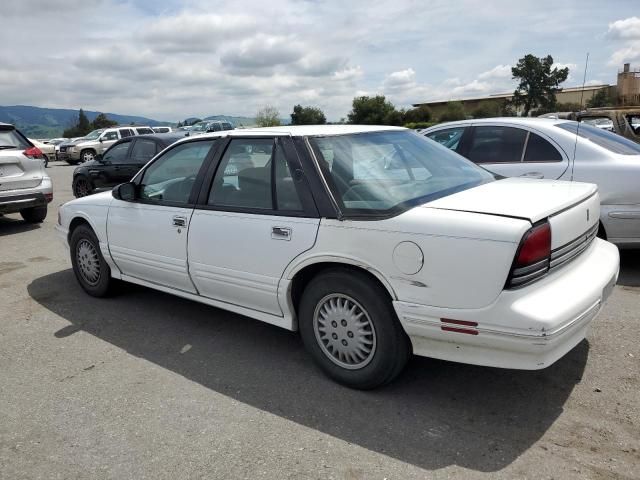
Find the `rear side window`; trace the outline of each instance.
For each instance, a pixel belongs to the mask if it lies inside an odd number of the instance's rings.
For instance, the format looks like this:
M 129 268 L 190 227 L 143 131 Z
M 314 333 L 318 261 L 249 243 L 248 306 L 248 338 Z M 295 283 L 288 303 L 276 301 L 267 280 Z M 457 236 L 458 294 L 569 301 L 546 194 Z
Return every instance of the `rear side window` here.
M 137 139 L 133 147 L 131 155 L 132 163 L 142 164 L 146 163 L 154 157 L 157 152 L 157 146 L 155 142 L 151 140 L 145 139 Z
M 152 134 L 154 133 L 152 129 L 147 127 L 143 127 L 141 128 L 136 128 L 137 131 L 139 135 L 146 134 Z
M 457 151 L 460 141 L 465 130 L 465 127 L 454 127 L 456 128 L 451 128 L 440 130 L 426 134 L 427 137 L 454 151 Z
M 32 146 L 14 129 L 0 129 L 0 149 L 9 149 L 14 148 L 27 149 Z
M 532 132 L 530 132 L 525 154 L 524 158 L 524 162 L 558 162 L 562 161 L 562 157 L 560 153 L 551 143 L 540 136 Z
M 132 136 L 133 134 L 134 133 L 130 131 L 132 130 L 126 129 L 120 129 L 119 131 L 122 138 Z
M 574 122 L 564 122 L 556 125 L 558 127 L 587 139 L 599 146 L 617 154 L 628 155 L 636 155 L 640 154 L 640 145 L 622 136 L 581 122 L 578 130 L 578 123 Z
M 474 134 L 467 157 L 475 163 L 518 163 L 522 161 L 522 157 L 527 131 L 517 128 L 502 126 L 479 126 L 474 128 Z

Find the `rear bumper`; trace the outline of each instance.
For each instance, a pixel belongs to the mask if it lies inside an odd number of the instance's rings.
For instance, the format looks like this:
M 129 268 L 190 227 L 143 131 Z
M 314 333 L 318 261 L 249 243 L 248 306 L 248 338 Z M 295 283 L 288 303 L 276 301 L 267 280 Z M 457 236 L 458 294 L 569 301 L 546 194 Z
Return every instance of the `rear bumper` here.
M 50 178 L 45 177 L 38 187 L 6 191 L 0 191 L 0 213 L 4 214 L 15 213 L 28 208 L 46 206 L 52 199 L 53 192 Z
M 494 303 L 482 309 L 446 309 L 396 301 L 394 306 L 399 319 L 411 339 L 415 354 L 447 360 L 486 366 L 531 370 L 545 368 L 558 360 L 585 338 L 589 324 L 596 316 L 611 292 L 617 280 L 619 268 L 619 255 L 616 246 L 596 238 L 591 245 L 580 257 L 539 281 L 521 289 L 503 291 Z

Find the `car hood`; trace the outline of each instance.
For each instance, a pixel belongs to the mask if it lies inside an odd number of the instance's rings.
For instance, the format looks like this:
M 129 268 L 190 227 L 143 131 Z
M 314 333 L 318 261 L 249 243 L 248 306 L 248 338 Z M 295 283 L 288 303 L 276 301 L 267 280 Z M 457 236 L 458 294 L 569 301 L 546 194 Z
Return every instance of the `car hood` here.
M 507 178 L 484 184 L 425 204 L 421 207 L 471 212 L 526 219 L 534 223 L 566 209 L 597 193 L 597 185 L 587 183 L 517 178 Z

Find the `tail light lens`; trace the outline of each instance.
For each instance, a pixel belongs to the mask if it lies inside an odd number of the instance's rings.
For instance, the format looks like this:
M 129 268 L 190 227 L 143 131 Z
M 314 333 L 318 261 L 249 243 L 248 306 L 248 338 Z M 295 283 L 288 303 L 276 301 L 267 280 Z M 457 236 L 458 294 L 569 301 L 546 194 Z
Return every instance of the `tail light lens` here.
M 30 147 L 22 152 L 23 154 L 29 158 L 34 159 L 40 159 L 44 158 L 42 151 L 39 148 L 35 147 Z
M 524 286 L 529 284 L 544 276 L 549 270 L 551 250 L 551 229 L 548 220 L 533 227 L 526 232 L 521 241 L 508 278 L 505 288 L 515 288 Z

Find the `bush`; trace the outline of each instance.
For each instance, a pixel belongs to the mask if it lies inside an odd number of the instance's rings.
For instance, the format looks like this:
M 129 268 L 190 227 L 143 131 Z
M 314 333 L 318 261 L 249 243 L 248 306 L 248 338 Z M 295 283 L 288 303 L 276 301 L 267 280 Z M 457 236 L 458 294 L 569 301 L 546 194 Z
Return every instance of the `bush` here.
M 463 104 L 458 101 L 456 102 L 448 102 L 445 112 L 440 116 L 439 121 L 442 122 L 451 121 L 462 120 L 466 119 L 466 113 Z
M 437 124 L 439 122 L 410 122 L 403 125 L 406 128 L 417 130 L 418 129 L 423 129 L 428 128 Z

